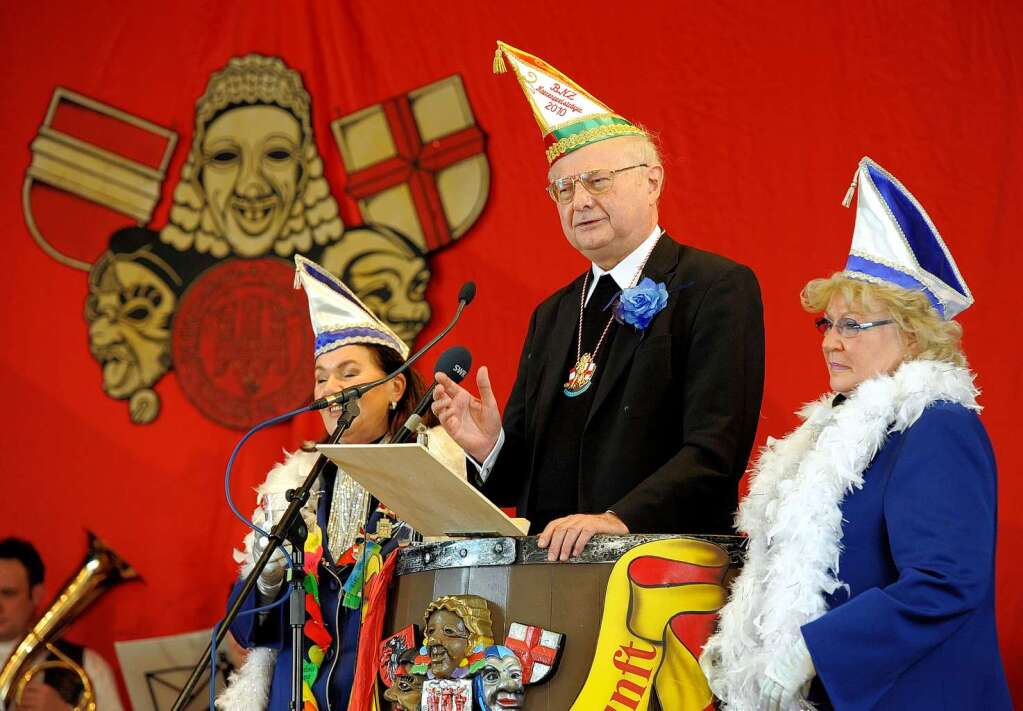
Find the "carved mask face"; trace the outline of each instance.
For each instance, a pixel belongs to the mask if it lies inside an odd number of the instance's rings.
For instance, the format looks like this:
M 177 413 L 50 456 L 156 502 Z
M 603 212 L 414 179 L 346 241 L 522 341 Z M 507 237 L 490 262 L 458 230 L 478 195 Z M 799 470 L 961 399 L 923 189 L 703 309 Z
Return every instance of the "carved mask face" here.
M 175 309 L 176 297 L 159 276 L 142 264 L 115 257 L 104 265 L 98 265 L 103 272 L 90 281 L 90 293 L 86 302 L 85 317 L 89 325 L 90 352 L 103 368 L 103 389 L 111 398 L 126 399 L 137 390 L 151 386 L 168 370 L 170 363 L 170 320 Z
M 200 179 L 212 217 L 219 231 L 239 256 L 252 257 L 266 254 L 280 234 L 293 207 L 304 167 L 301 154 L 302 137 L 300 123 L 288 111 L 272 106 L 249 106 L 227 110 L 209 124 L 202 145 L 202 165 Z
M 366 305 L 372 311 L 388 324 L 402 340 L 410 343 L 429 320 L 431 311 L 425 297 L 426 287 L 431 276 L 422 257 L 411 258 L 396 251 L 380 251 L 357 256 L 347 267 L 345 281 Z
M 509 709 L 522 709 L 524 702 L 524 692 L 521 663 L 515 654 L 499 656 L 487 656 L 483 667 L 478 674 L 477 682 L 480 686 L 480 696 L 484 711 L 505 711 Z
M 429 669 L 435 678 L 450 678 L 468 652 L 470 633 L 461 617 L 448 610 L 436 610 L 429 617 L 425 632 L 424 642 L 430 657 Z
M 384 692 L 384 698 L 397 706 L 400 711 L 419 711 L 424 677 L 414 674 L 396 674 L 393 685 Z

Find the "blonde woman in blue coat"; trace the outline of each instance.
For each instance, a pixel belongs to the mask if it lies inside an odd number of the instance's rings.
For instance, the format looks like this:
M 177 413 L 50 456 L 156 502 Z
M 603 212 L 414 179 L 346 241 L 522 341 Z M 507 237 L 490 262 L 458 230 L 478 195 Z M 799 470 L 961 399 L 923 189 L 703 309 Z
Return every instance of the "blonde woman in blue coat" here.
M 757 709 L 986 709 L 1012 709 L 998 647 L 994 610 L 994 580 L 997 491 L 994 453 L 978 413 L 977 392 L 960 346 L 962 328 L 952 319 L 974 299 L 936 228 L 914 197 L 891 175 L 866 157 L 858 167 L 859 194 L 853 244 L 844 272 L 806 284 L 801 298 L 805 309 L 817 315 L 831 392 L 802 410 L 803 424 L 782 440 L 769 440 L 751 476 L 751 490 L 740 506 L 736 524 L 749 536 L 748 557 L 701 662 L 723 709 L 742 711 Z

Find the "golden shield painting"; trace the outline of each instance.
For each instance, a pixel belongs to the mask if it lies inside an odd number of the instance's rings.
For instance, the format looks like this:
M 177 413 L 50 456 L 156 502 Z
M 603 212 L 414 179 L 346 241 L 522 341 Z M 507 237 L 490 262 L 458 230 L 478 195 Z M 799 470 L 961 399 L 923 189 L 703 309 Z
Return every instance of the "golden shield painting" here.
M 339 119 L 331 126 L 349 177 L 346 191 L 357 200 L 365 220 L 386 224 L 406 235 L 427 253 L 443 247 L 462 236 L 479 217 L 489 194 L 489 164 L 484 153 L 485 136 L 476 124 L 460 76 L 454 75 L 403 95 L 397 96 Z
M 26 172 L 23 188 L 23 209 L 27 227 L 32 237 L 47 254 L 62 264 L 86 271 L 103 251 L 111 229 L 125 225 L 126 218 L 138 225 L 148 222 L 161 194 L 161 188 L 177 139 L 175 133 L 156 124 L 62 87 L 56 87 L 37 135 L 31 144 L 32 160 Z M 82 229 L 85 224 L 95 229 Z

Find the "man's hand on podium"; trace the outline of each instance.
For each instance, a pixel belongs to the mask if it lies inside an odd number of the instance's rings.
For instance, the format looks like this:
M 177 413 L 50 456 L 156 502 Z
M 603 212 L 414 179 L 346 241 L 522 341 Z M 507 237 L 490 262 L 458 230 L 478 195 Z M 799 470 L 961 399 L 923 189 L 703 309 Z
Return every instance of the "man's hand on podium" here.
M 610 511 L 603 514 L 576 514 L 551 521 L 539 536 L 538 543 L 539 548 L 548 548 L 548 561 L 567 561 L 570 556 L 577 556 L 581 554 L 585 546 L 594 535 L 599 534 L 624 535 L 629 533 L 629 529 L 621 519 Z
M 453 440 L 478 462 L 483 463 L 497 444 L 502 425 L 500 411 L 490 383 L 488 371 L 485 366 L 479 369 L 476 376 L 480 397 L 474 397 L 464 388 L 454 382 L 444 373 L 435 373 L 438 386 L 434 389 L 432 409 L 439 419 L 440 423 Z

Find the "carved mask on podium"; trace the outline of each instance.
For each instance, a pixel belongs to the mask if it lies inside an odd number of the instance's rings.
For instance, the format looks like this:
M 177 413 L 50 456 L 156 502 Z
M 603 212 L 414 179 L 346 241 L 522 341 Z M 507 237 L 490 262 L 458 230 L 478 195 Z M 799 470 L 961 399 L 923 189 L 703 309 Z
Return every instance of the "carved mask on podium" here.
M 433 676 L 439 678 L 450 678 L 469 651 L 469 632 L 461 617 L 451 611 L 441 609 L 430 614 L 426 621 L 425 636 L 425 645 L 428 649 L 430 658 L 429 669 Z
M 459 678 L 468 674 L 467 657 L 473 648 L 492 645 L 492 626 L 490 612 L 485 599 L 474 595 L 443 596 L 430 603 L 424 616 L 424 646 L 429 657 L 428 673 L 431 678 Z
M 481 711 L 500 711 L 523 709 L 525 696 L 521 661 L 512 650 L 503 646 L 495 645 L 486 649 L 483 667 L 474 678 L 476 699 Z
M 416 648 L 404 651 L 400 656 L 394 670 L 393 683 L 383 692 L 384 699 L 392 703 L 398 711 L 420 711 L 423 682 L 425 678 L 423 675 L 412 673 L 412 668 L 415 662 Z

